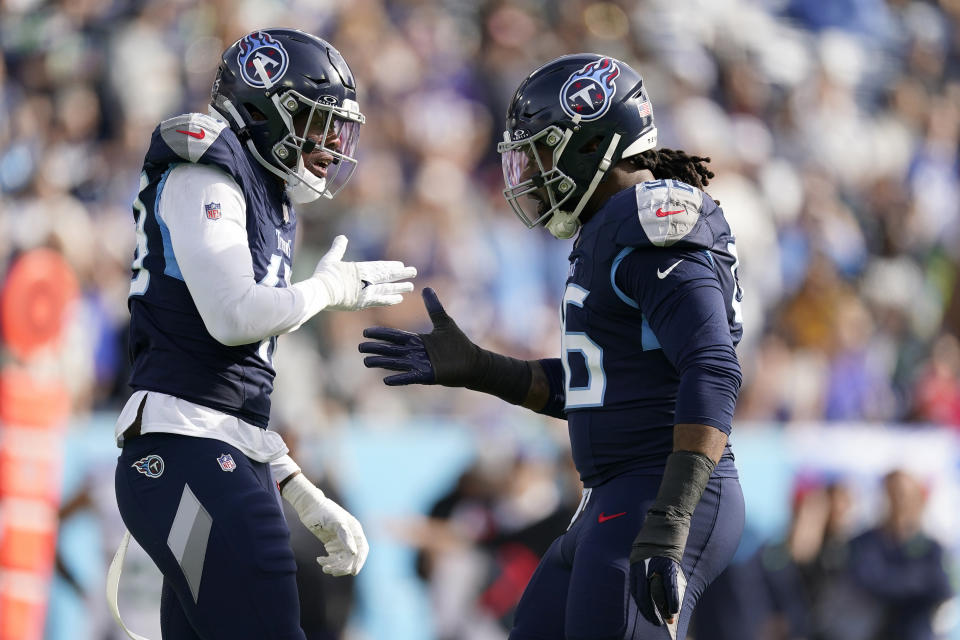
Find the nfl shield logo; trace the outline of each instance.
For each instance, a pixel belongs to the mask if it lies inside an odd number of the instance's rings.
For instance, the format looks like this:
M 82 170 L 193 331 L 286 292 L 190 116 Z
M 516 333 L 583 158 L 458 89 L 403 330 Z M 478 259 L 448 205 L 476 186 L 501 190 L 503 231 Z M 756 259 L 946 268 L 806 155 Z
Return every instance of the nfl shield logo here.
M 231 472 L 236 469 L 236 465 L 231 455 L 226 453 L 217 458 L 217 460 L 222 470 L 225 471 Z
M 204 206 L 206 215 L 207 218 L 211 220 L 217 220 L 221 218 L 220 203 L 211 202 Z

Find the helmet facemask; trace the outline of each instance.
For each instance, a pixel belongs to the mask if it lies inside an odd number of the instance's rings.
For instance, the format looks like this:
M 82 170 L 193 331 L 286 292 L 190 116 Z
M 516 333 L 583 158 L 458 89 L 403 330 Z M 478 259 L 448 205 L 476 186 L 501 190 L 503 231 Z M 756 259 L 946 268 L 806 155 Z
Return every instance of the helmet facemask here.
M 543 223 L 571 198 L 575 190 L 575 181 L 558 168 L 559 161 L 570 139 L 572 131 L 562 131 L 558 126 L 548 126 L 533 136 L 519 140 L 511 140 L 508 133 L 504 132 L 504 141 L 499 143 L 497 149 L 501 156 L 505 185 L 504 196 L 514 212 L 529 229 Z
M 309 202 L 320 197 L 333 198 L 352 176 L 357 164 L 355 154 L 361 125 L 365 120 L 355 101 L 346 99 L 340 107 L 324 101 L 325 95 L 319 100 L 313 100 L 294 90 L 290 90 L 278 96 L 271 98 L 289 131 L 271 150 L 273 164 L 283 170 L 288 193 L 295 203 Z M 318 175 L 311 170 L 312 156 L 320 155 L 320 169 L 324 175 Z
M 504 141 L 498 144 L 498 150 L 501 154 L 505 183 L 504 195 L 516 215 L 530 228 L 543 223 L 551 234 L 560 239 L 572 238 L 581 226 L 579 216 L 599 183 L 613 164 L 621 137 L 620 133 L 614 133 L 605 149 L 594 149 L 590 153 L 599 156 L 591 177 L 578 184 L 576 180 L 559 169 L 560 160 L 574 133 L 574 129 L 562 129 L 552 124 L 531 137 L 516 141 L 510 141 L 509 131 L 504 132 Z M 543 149 L 552 147 L 552 165 L 548 170 L 543 160 Z M 576 194 L 578 199 L 564 206 Z M 530 212 L 535 202 L 537 207 L 536 212 Z M 539 171 L 533 172 L 534 163 Z

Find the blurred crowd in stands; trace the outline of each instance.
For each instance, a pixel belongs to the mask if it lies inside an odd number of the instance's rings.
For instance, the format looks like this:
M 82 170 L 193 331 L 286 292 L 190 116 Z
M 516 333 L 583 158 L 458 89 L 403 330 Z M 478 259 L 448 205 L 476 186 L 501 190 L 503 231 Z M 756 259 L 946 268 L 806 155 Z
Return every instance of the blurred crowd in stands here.
M 916 476 L 901 469 L 887 473 L 878 488 L 884 499 L 876 521 L 863 528 L 852 515 L 857 492 L 840 478 L 801 476 L 795 484 L 789 526 L 783 537 L 763 544 L 757 549 L 743 554 L 707 589 L 696 609 L 689 636 L 690 640 L 931 640 L 944 637 L 956 624 L 956 611 L 949 603 L 955 591 L 949 557 L 939 542 L 922 532 L 922 522 L 929 488 Z M 504 640 L 521 591 L 553 538 L 566 527 L 578 496 L 577 491 L 550 491 L 548 477 L 564 472 L 554 468 L 545 477 L 543 464 L 517 460 L 512 474 L 503 474 L 481 464 L 466 470 L 453 490 L 436 504 L 427 518 L 407 530 L 407 538 L 422 550 L 418 570 L 429 581 L 437 640 Z M 522 508 L 522 497 L 532 498 L 528 504 L 541 506 L 539 512 Z M 576 488 L 575 473 L 561 487 Z
M 452 316 L 477 343 L 521 357 L 555 357 L 559 344 L 557 313 L 570 245 L 539 230 L 526 231 L 504 205 L 497 144 L 510 94 L 529 71 L 559 54 L 598 51 L 626 60 L 643 74 L 654 105 L 661 145 L 709 156 L 717 176 L 706 190 L 721 203 L 738 239 L 746 332 L 739 353 L 745 374 L 737 418 L 754 422 L 844 421 L 932 423 L 960 429 L 960 161 L 960 0 L 374 0 L 0 0 L 0 269 L 28 247 L 49 246 L 59 249 L 77 272 L 83 292 L 64 362 L 77 414 L 115 410 L 126 399 L 126 299 L 134 242 L 131 207 L 149 134 L 161 119 L 187 111 L 204 111 L 221 50 L 252 28 L 289 25 L 326 37 L 340 49 L 356 74 L 363 113 L 358 172 L 337 199 L 304 207 L 293 279 L 306 277 L 337 232 L 349 235 L 348 259 L 398 259 L 418 267 L 417 287 L 434 286 Z M 279 343 L 275 418 L 304 435 L 322 433 L 348 413 L 387 427 L 422 414 L 467 416 L 482 430 L 497 431 L 512 408 L 484 396 L 426 388 L 387 389 L 363 366 L 356 348 L 361 329 L 374 323 L 427 330 L 426 315 L 415 295 L 399 307 L 353 314 L 325 313 Z M 572 511 L 576 482 L 546 503 L 529 500 L 529 491 L 548 490 L 542 468 L 520 462 L 491 476 L 468 471 L 424 523 L 399 527 L 396 534 L 423 549 L 418 567 L 424 577 L 465 570 L 480 586 L 490 620 L 465 626 L 478 633 L 506 615 L 523 573 Z M 771 583 L 770 604 L 786 637 L 836 637 L 795 630 L 796 615 L 777 601 L 777 588 L 814 581 L 833 570 L 833 516 L 845 499 L 841 485 L 798 493 L 790 535 L 782 545 L 769 545 L 743 570 Z M 474 552 L 520 568 L 497 583 L 486 582 Z M 870 539 L 838 542 L 853 559 L 873 555 L 882 544 Z M 442 554 L 466 539 L 478 544 L 461 558 Z M 812 544 L 802 533 L 811 512 L 821 527 Z M 439 587 L 435 595 L 455 604 L 467 595 Z M 464 619 L 452 616 L 445 637 L 456 638 Z M 891 500 L 910 479 L 888 478 Z M 552 523 L 550 533 L 526 530 L 540 518 Z M 523 510 L 532 504 L 552 506 L 535 518 Z M 864 585 L 883 576 L 863 574 Z
M 852 515 L 856 493 L 840 479 L 799 478 L 794 489 L 790 525 L 782 539 L 764 544 L 754 554 L 735 562 L 709 587 L 695 612 L 696 638 L 715 640 L 930 640 L 943 637 L 956 625 L 956 611 L 948 604 L 955 591 L 950 561 L 942 545 L 921 530 L 929 488 L 916 476 L 900 469 L 887 473 L 882 479 L 883 508 L 876 523 L 866 529 L 858 528 Z
M 539 231 L 526 232 L 504 206 L 499 161 L 494 149 L 511 92 L 527 72 L 556 55 L 588 49 L 623 58 L 644 73 L 664 145 L 711 156 L 717 177 L 707 190 L 721 202 L 739 239 L 747 330 L 740 354 L 746 374 L 738 415 L 747 420 L 910 421 L 960 425 L 960 297 L 954 295 L 960 244 L 958 29 L 960 2 L 949 0 L 645 0 L 635 2 L 398 0 L 315 1 L 4 0 L 2 6 L 0 78 L 0 258 L 25 248 L 48 244 L 60 249 L 78 272 L 85 291 L 71 363 L 78 410 L 115 407 L 125 393 L 125 286 L 132 248 L 130 206 L 149 133 L 160 119 L 185 111 L 203 111 L 220 51 L 251 28 L 267 25 L 297 26 L 331 39 L 354 68 L 367 121 L 361 135 L 359 172 L 339 198 L 304 210 L 297 271 L 307 274 L 333 234 L 348 233 L 352 258 L 399 258 L 419 268 L 418 286 L 434 285 L 453 315 L 476 340 L 524 357 L 556 354 L 558 342 L 556 315 L 568 246 Z M 426 406 L 437 410 L 496 411 L 456 394 L 394 393 L 378 388 L 354 352 L 360 327 L 386 316 L 392 324 L 422 329 L 425 317 L 416 298 L 398 309 L 370 314 L 325 314 L 280 349 L 280 408 L 293 423 L 322 426 L 325 417 L 347 409 L 391 415 Z M 283 369 L 313 374 L 283 377 Z

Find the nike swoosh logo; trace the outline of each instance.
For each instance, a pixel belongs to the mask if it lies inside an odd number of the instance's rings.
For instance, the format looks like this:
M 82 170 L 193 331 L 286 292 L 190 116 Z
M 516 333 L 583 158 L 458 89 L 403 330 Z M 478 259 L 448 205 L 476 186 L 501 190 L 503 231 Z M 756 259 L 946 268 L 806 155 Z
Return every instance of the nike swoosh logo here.
M 657 269 L 657 277 L 662 280 L 668 276 L 674 268 L 676 268 L 684 259 L 679 260 L 664 271 Z
M 201 129 L 199 132 L 195 132 L 187 130 L 175 130 L 178 132 L 192 137 L 198 139 L 203 139 L 205 136 L 205 130 Z M 658 214 L 659 216 L 659 211 Z
M 622 512 L 614 514 L 607 516 L 602 512 L 598 516 L 598 523 L 602 523 L 612 519 L 617 518 L 621 516 L 626 515 L 627 512 Z
M 671 215 L 683 213 L 686 209 L 665 211 L 661 209 L 663 208 L 658 208 L 656 212 L 656 217 L 665 217 Z

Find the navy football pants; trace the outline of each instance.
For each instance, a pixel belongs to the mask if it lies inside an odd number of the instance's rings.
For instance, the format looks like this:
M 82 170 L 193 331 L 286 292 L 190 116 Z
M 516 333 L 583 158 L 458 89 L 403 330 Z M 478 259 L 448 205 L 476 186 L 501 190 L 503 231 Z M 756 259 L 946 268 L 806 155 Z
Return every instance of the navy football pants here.
M 540 562 L 519 603 L 510 640 L 669 640 L 668 628 L 651 625 L 639 612 L 629 590 L 629 555 L 632 543 L 659 488 L 661 476 L 622 475 L 584 493 L 585 501 L 569 530 L 554 541 Z M 688 583 L 681 609 L 677 639 L 685 638 L 692 611 L 703 590 L 724 570 L 736 551 L 744 525 L 743 495 L 737 478 L 711 478 L 694 514 L 682 564 Z
M 289 533 L 268 464 L 249 460 L 239 450 L 219 440 L 164 434 L 144 434 L 125 443 L 114 475 L 118 505 L 127 528 L 164 574 L 161 614 L 163 640 L 275 639 L 280 640 L 305 640 L 300 626 L 295 561 L 289 542 Z M 226 472 L 217 460 L 228 453 L 237 467 Z

